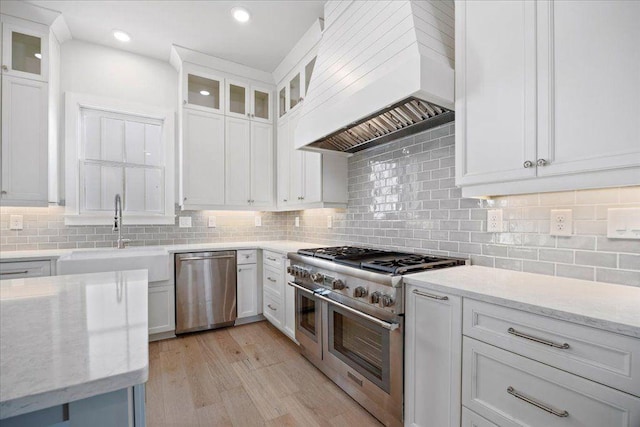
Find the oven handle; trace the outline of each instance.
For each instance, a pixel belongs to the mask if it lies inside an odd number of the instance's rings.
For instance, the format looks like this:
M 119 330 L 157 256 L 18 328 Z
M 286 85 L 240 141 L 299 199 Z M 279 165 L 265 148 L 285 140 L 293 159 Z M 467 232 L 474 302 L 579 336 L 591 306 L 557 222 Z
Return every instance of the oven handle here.
M 294 283 L 295 282 L 288 281 L 287 284 L 295 288 L 313 295 L 317 298 L 334 305 L 359 316 L 380 326 L 388 330 L 392 331 L 400 327 L 400 325 L 396 323 L 392 323 L 384 321 L 338 302 L 337 302 L 322 295 L 313 292 L 301 286 Z

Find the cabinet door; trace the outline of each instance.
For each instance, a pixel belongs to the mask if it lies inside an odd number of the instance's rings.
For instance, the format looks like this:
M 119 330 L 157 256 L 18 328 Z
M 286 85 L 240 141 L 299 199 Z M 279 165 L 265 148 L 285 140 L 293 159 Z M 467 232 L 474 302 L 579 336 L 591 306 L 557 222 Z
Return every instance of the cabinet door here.
M 249 84 L 245 82 L 226 79 L 226 115 L 232 117 L 248 119 L 251 117 L 250 108 L 250 91 Z
M 2 74 L 12 76 L 44 81 L 48 80 L 49 57 L 48 48 L 48 31 L 46 28 L 36 29 L 37 24 L 33 24 L 33 28 L 30 26 L 16 25 L 12 23 L 3 22 L 2 27 L 3 38 L 2 41 Z
M 284 86 L 278 89 L 278 116 L 279 118 L 284 116 L 288 111 L 289 110 L 288 105 L 287 98 L 288 100 L 288 94 L 287 89 L 288 91 L 288 86 Z
M 1 177 L 1 200 L 3 205 L 46 206 L 48 201 L 48 125 L 47 110 L 48 106 L 47 83 L 35 80 L 31 80 L 3 75 L 2 80 L 2 125 L 1 162 L 2 166 Z
M 208 72 L 200 67 L 186 63 L 183 66 L 183 105 L 193 109 L 207 112 L 224 113 L 225 105 L 225 93 L 224 78 L 215 74 Z
M 251 122 L 251 146 L 250 150 L 251 162 L 251 206 L 269 206 L 273 204 L 274 181 L 273 158 L 273 125 L 256 122 Z
M 225 153 L 226 163 L 225 163 L 226 175 L 225 196 L 227 205 L 246 205 L 250 203 L 250 195 L 251 159 L 250 154 L 251 150 L 250 131 L 251 124 L 249 120 L 225 117 L 226 129 Z
M 289 113 L 288 137 L 290 158 L 290 189 L 289 193 L 291 204 L 298 204 L 302 203 L 302 199 L 304 192 L 304 181 L 303 164 L 304 152 L 295 149 L 294 138 L 295 129 L 299 120 L 299 111 Z
M 277 141 L 277 206 L 287 206 L 290 202 L 290 179 L 291 147 L 289 141 L 289 135 L 288 130 L 289 122 L 288 117 L 278 120 Z
M 546 165 L 537 168 L 538 175 L 543 176 L 640 166 L 640 49 L 637 44 L 640 39 L 640 1 L 553 1 L 549 2 L 537 2 L 538 14 L 539 101 L 538 158 L 545 160 Z
M 322 201 L 322 155 L 319 153 L 307 152 L 303 152 L 304 189 L 302 203 L 313 203 Z
M 252 121 L 256 121 L 271 124 L 273 120 L 272 105 L 272 91 L 266 88 L 253 86 L 251 88 L 251 117 Z
M 175 331 L 175 299 L 174 288 L 171 284 L 166 286 L 150 286 L 148 289 L 148 321 L 149 335 L 165 332 Z
M 405 424 L 414 426 L 451 427 L 460 425 L 461 361 L 462 314 L 460 297 L 423 289 L 408 285 L 407 292 L 405 346 Z
M 300 72 L 297 72 L 294 76 L 289 79 L 288 89 L 289 97 L 289 110 L 293 109 L 301 103 L 303 96 L 303 82 L 302 77 Z
M 238 265 L 237 276 L 237 317 L 240 318 L 258 315 L 257 300 L 258 293 L 257 278 L 257 264 Z
M 223 205 L 225 201 L 224 195 L 225 169 L 225 119 L 222 115 L 203 112 L 185 108 L 183 112 L 183 130 L 181 171 L 182 187 L 182 205 Z
M 479 2 L 456 2 L 456 185 L 462 185 L 509 181 L 534 177 L 536 168 L 524 163 L 536 161 L 536 77 L 535 2 L 524 2 L 483 1 Z

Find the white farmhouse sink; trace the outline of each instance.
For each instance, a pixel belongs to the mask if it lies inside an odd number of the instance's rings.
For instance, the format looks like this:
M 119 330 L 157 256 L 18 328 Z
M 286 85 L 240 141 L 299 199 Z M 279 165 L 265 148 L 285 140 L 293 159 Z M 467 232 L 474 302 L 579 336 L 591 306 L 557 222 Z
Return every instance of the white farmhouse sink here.
M 94 250 L 81 250 L 72 252 L 59 258 L 57 262 L 57 275 L 116 271 L 142 269 L 148 269 L 148 282 L 155 282 L 169 280 L 169 254 L 164 248 L 139 247 L 135 248 Z

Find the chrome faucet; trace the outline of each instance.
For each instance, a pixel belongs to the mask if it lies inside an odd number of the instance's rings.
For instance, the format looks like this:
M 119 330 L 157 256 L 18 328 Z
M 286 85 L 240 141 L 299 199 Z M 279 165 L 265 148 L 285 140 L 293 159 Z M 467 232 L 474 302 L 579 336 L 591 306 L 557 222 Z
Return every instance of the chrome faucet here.
M 124 249 L 127 243 L 131 241 L 130 239 L 123 239 L 121 230 L 122 228 L 122 202 L 120 194 L 116 194 L 115 199 L 115 213 L 113 231 L 118 231 L 117 246 L 118 249 Z

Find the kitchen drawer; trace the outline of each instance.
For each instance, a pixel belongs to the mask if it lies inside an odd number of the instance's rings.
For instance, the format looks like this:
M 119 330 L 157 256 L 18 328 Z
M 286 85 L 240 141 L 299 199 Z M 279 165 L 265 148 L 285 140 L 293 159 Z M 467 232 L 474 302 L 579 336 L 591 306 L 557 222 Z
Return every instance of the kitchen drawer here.
M 280 253 L 264 250 L 263 253 L 263 264 L 271 266 L 277 269 L 283 269 L 283 257 Z
M 497 425 L 489 421 L 470 410 L 462 406 L 462 422 L 461 427 L 498 427 Z
M 27 261 L 5 262 L 0 263 L 0 279 L 10 279 L 34 277 L 51 276 L 51 260 L 38 260 L 36 261 Z
M 640 425 L 640 398 L 627 394 L 532 360 L 467 337 L 463 337 L 463 405 L 480 415 L 501 426 L 588 427 L 635 427 Z
M 284 288 L 284 283 L 282 275 L 282 270 L 274 268 L 266 264 L 263 268 L 263 288 L 268 290 L 276 296 L 281 299 L 283 294 Z
M 269 292 L 265 292 L 263 295 L 263 315 L 275 326 L 280 329 L 282 328 L 284 318 L 281 301 Z
M 237 263 L 238 265 L 247 264 L 253 264 L 257 263 L 257 251 L 255 250 L 238 250 L 237 253 Z
M 533 359 L 635 395 L 640 395 L 640 340 L 635 338 L 513 309 L 477 301 L 465 299 L 463 311 L 463 334 Z

